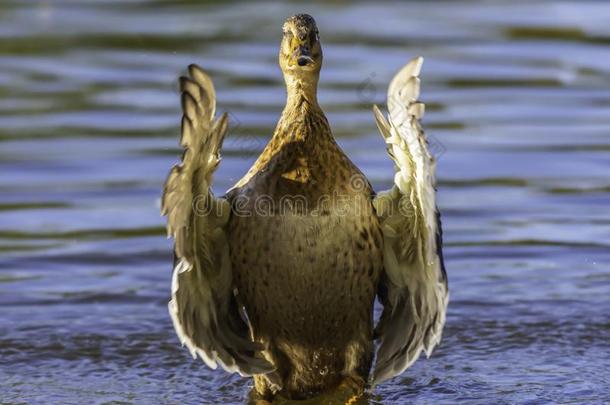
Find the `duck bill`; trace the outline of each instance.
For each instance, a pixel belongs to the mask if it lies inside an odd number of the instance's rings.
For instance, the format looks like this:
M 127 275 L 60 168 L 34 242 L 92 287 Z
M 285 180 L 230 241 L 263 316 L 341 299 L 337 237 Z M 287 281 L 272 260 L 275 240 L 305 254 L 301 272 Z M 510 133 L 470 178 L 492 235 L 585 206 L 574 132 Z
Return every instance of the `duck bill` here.
M 293 57 L 295 62 L 294 67 L 298 67 L 306 69 L 311 69 L 314 65 L 314 60 L 311 55 L 309 48 L 304 46 L 299 46 L 295 51 Z

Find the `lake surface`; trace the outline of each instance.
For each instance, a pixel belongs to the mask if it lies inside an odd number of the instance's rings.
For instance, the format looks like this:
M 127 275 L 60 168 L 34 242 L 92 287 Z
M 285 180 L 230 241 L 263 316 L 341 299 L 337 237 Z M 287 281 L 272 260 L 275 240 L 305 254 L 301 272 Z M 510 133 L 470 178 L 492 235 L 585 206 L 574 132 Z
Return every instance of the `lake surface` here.
M 601 404 L 610 402 L 610 66 L 610 2 L 473 1 L 354 4 L 343 2 L 252 4 L 187 1 L 1 1 L 0 6 L 0 404 L 123 404 L 242 403 L 251 381 L 206 368 L 179 345 L 167 313 L 171 266 L 171 241 L 167 241 L 158 208 L 161 186 L 169 169 L 178 159 L 179 98 L 176 78 L 194 61 L 210 72 L 217 87 L 220 111 L 229 111 L 232 123 L 214 189 L 221 194 L 248 169 L 267 141 L 282 110 L 285 94 L 276 56 L 284 17 L 297 12 L 309 12 L 317 19 L 325 54 L 319 97 L 340 144 L 379 190 L 390 187 L 393 171 L 371 113 L 371 103 L 382 103 L 389 79 L 410 58 L 423 54 L 422 99 L 429 105 L 424 122 L 434 154 L 438 156 L 439 203 L 444 219 L 446 261 L 452 295 L 443 341 L 429 361 L 421 359 L 402 376 L 378 387 L 370 398 L 370 404 Z

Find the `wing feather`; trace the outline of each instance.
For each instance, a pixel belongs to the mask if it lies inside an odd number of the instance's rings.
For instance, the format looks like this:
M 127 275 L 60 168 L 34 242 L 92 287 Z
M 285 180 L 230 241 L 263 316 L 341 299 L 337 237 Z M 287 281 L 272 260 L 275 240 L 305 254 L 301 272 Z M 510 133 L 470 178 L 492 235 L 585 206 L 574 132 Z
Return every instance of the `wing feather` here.
M 412 60 L 394 77 L 389 86 L 387 103 L 389 114 L 387 120 L 376 105 L 373 110 L 377 125 L 386 142 L 388 153 L 396 165 L 393 189 L 378 194 L 373 203 L 380 219 L 384 238 L 384 273 L 379 289 L 379 297 L 384 307 L 376 334 L 380 341 L 373 377 L 374 384 L 400 374 L 414 362 L 423 350 L 429 356 L 440 341 L 448 302 L 448 288 L 442 253 L 442 233 L 440 219 L 435 200 L 435 163 L 427 148 L 426 139 L 419 120 L 425 112 L 425 105 L 418 101 L 420 90 L 419 74 L 424 59 L 420 57 Z
M 249 339 L 247 324 L 233 294 L 230 252 L 225 230 L 231 211 L 229 203 L 224 199 L 214 197 L 210 188 L 213 174 L 220 161 L 220 150 L 228 125 L 227 114 L 215 119 L 215 94 L 212 81 L 197 65 L 190 65 L 189 76 L 180 78 L 182 111 L 180 144 L 185 148 L 181 163 L 173 167 L 166 181 L 162 199 L 162 214 L 167 216 L 167 234 L 175 239 L 175 260 L 172 281 L 172 297 L 169 303 L 169 309 L 174 327 L 180 340 L 190 351 L 193 357 L 200 357 L 209 367 L 214 368 L 219 364 L 228 371 L 248 375 L 266 373 L 274 370 L 270 363 L 256 355 L 263 347 Z

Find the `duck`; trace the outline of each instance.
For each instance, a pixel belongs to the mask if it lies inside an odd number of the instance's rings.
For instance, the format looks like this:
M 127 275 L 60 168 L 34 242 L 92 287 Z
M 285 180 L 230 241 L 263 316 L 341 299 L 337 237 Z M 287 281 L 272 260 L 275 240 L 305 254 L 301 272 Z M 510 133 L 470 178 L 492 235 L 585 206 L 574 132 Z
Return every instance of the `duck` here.
M 162 192 L 161 211 L 167 218 L 167 234 L 174 239 L 174 258 L 169 313 L 179 341 L 213 370 L 220 365 L 225 371 L 254 379 L 250 399 L 259 404 L 346 397 L 335 403 L 351 403 L 377 384 L 403 373 L 424 352 L 428 357 L 441 340 L 449 298 L 447 276 L 443 259 L 441 219 L 436 203 L 435 160 L 428 148 L 421 121 L 426 106 L 419 100 L 422 57 L 411 60 L 393 78 L 388 88 L 387 115 L 373 105 L 373 117 L 394 163 L 394 183 L 389 191 L 375 192 L 367 178 L 338 145 L 316 95 L 323 58 L 319 32 L 313 16 L 297 13 L 284 21 L 278 59 L 286 87 L 286 104 L 269 142 L 246 174 L 221 197 L 212 193 L 213 175 L 220 162 L 222 145 L 229 128 L 227 112 L 216 117 L 216 95 L 211 77 L 198 65 L 189 65 L 188 75 L 180 78 L 182 116 L 180 142 L 184 149 L 181 161 L 171 169 Z M 379 320 L 374 319 L 376 299 L 382 308 Z

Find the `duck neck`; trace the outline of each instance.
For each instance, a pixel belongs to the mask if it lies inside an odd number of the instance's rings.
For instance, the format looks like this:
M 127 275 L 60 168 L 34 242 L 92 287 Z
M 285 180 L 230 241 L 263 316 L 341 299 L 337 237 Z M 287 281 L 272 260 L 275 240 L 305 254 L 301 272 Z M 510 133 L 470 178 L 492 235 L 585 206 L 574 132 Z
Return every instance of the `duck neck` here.
M 318 77 L 317 75 L 305 78 L 295 78 L 290 75 L 285 75 L 285 79 L 287 91 L 287 99 L 286 104 L 276 131 L 276 135 L 288 141 L 303 140 L 317 135 L 321 132 L 312 130 L 319 125 L 323 125 L 328 126 L 326 118 L 319 105 L 317 99 L 317 89 Z
M 286 106 L 287 108 L 292 107 L 298 108 L 304 103 L 319 109 L 317 98 L 317 88 L 319 76 L 317 75 L 312 75 L 308 77 L 295 77 L 288 74 L 284 76 L 287 90 L 287 101 Z

